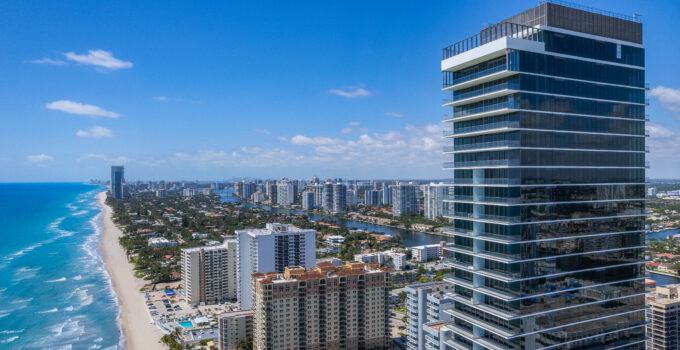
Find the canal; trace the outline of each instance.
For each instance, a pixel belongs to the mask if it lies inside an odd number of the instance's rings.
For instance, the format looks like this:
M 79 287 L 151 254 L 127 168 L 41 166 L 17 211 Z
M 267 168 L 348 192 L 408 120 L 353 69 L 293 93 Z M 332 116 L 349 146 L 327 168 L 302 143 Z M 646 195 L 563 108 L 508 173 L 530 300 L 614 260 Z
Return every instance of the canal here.
M 659 286 L 676 283 L 680 283 L 680 278 L 676 277 L 670 276 L 654 273 L 648 273 L 647 277 L 656 281 Z M 670 229 L 657 232 L 652 232 L 647 234 L 646 237 L 648 239 L 664 239 L 670 236 L 680 233 L 680 229 Z
M 289 214 L 294 213 L 307 215 L 310 220 L 328 222 L 340 226 L 344 226 L 351 229 L 360 229 L 372 232 L 376 232 L 399 237 L 401 244 L 405 247 L 410 247 L 438 243 L 442 241 L 453 241 L 452 237 L 438 235 L 410 230 L 371 224 L 353 220 L 349 220 L 338 217 L 313 214 L 297 210 L 284 208 L 273 208 L 269 206 L 255 204 L 248 202 L 244 202 L 233 196 L 233 189 L 228 189 L 215 192 L 221 197 L 222 202 L 237 202 L 248 207 L 258 207 L 266 210 L 271 211 L 275 214 Z

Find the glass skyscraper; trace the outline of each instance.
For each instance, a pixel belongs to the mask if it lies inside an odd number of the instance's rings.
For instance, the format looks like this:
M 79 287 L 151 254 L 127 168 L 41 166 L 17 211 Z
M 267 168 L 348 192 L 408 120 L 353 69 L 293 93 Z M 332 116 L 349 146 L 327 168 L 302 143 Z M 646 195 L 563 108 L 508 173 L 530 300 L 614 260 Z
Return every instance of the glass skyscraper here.
M 456 349 L 644 349 L 645 303 L 644 299 L 645 141 L 645 74 L 642 26 L 638 19 L 550 0 L 483 30 L 479 34 L 445 48 L 442 59 L 443 87 L 448 95 L 444 105 L 453 113 L 447 114 L 445 136 L 450 142 L 445 151 L 452 159 L 443 166 L 453 172 L 454 191 L 446 201 L 446 215 L 454 222 L 448 231 L 456 240 L 444 249 L 445 260 L 454 270 L 445 279 L 455 285 L 447 345 Z

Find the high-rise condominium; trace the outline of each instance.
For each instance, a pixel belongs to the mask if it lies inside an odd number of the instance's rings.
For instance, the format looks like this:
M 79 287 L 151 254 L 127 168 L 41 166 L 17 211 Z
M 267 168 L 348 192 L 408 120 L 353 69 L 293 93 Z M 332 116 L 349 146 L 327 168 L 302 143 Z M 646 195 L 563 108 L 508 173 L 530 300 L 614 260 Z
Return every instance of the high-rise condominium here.
M 393 216 L 397 217 L 409 213 L 419 213 L 420 209 L 419 202 L 419 190 L 417 185 L 400 183 L 391 187 L 392 193 Z
M 388 349 L 391 340 L 389 322 L 389 304 L 390 268 L 380 268 L 379 263 L 350 262 L 343 266 L 336 266 L 329 262 L 322 262 L 314 269 L 305 269 L 301 267 L 287 267 L 284 273 L 259 273 L 254 275 L 253 288 L 255 295 L 254 307 L 253 348 L 258 350 L 273 349 L 350 349 Z
M 449 342 L 459 349 L 587 349 L 644 349 L 645 305 L 644 299 L 645 143 L 645 73 L 642 25 L 637 18 L 572 7 L 567 3 L 547 1 L 444 49 L 441 65 L 444 87 L 451 99 L 445 104 L 452 112 L 445 121 L 450 123 L 445 133 L 451 144 L 444 150 L 454 159 L 444 167 L 453 171 L 454 199 L 448 202 L 448 216 L 456 221 L 450 231 L 456 242 L 445 249 L 445 256 L 454 271 L 447 279 L 455 284 L 454 307 L 449 310 L 454 320 L 447 326 L 454 333 Z
M 286 266 L 302 266 L 310 269 L 316 265 L 316 255 L 315 248 L 316 230 L 304 230 L 288 224 L 268 223 L 264 229 L 251 229 L 235 231 L 238 238 L 238 297 L 239 305 L 242 310 L 252 309 L 252 274 L 258 272 L 269 271 L 283 272 Z
M 333 189 L 333 185 L 331 182 L 327 182 L 323 185 L 322 194 L 322 207 L 324 210 L 331 211 L 333 210 L 334 202 L 333 193 L 334 195 Z
M 387 205 L 392 205 L 393 201 L 393 195 L 392 186 L 383 183 L 382 188 L 382 204 Z
M 347 209 L 347 186 L 341 183 L 333 184 L 333 213 L 344 213 Z
M 237 242 L 235 238 L 230 238 L 220 245 L 182 249 L 180 262 L 183 288 L 186 301 L 190 304 L 212 304 L 223 302 L 232 301 L 237 298 Z
M 363 193 L 365 193 L 365 204 L 368 205 L 377 206 L 381 204 L 381 195 L 382 195 L 381 191 L 377 190 L 367 190 Z
M 289 206 L 293 204 L 295 200 L 295 187 L 292 181 L 286 180 L 288 179 L 284 179 L 277 182 L 276 186 L 277 192 L 277 204 L 285 206 Z
M 424 206 L 424 216 L 431 220 L 434 220 L 444 215 L 444 199 L 448 198 L 450 185 L 439 183 L 437 184 L 431 183 L 428 185 L 423 186 L 424 200 L 423 198 Z
M 315 207 L 315 196 L 314 192 L 310 191 L 304 191 L 302 194 L 302 208 L 306 210 L 313 210 Z
M 110 184 L 112 196 L 117 199 L 123 198 L 124 194 L 124 188 L 123 190 L 124 182 L 124 166 L 111 166 L 111 175 Z

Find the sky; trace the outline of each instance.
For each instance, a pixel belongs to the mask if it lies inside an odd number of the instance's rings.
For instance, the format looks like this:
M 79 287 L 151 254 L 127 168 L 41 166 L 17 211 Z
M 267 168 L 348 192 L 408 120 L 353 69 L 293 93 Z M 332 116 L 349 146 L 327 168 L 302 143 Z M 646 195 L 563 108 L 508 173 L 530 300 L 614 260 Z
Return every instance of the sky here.
M 110 165 L 125 164 L 126 180 L 217 180 L 238 177 L 277 178 L 282 177 L 440 179 L 453 175 L 442 170 L 443 116 L 440 63 L 442 48 L 477 33 L 480 29 L 536 5 L 537 1 L 206 1 L 55 1 L 3 0 L 0 7 L 0 182 L 77 181 L 109 178 Z M 630 15 L 642 14 L 650 104 L 649 178 L 680 178 L 680 71 L 677 66 L 680 44 L 667 38 L 680 31 L 680 1 L 588 1 L 590 6 Z

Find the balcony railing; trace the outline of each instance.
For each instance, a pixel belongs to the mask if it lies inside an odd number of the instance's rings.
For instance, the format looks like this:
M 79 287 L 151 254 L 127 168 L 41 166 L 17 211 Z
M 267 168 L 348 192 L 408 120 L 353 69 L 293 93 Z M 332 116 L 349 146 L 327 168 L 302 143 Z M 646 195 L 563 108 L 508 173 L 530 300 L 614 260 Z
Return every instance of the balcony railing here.
M 472 115 L 506 108 L 510 109 L 513 108 L 519 108 L 519 103 L 516 101 L 506 101 L 482 106 L 473 108 L 469 108 L 456 111 L 453 114 L 453 119 Z
M 473 132 L 478 131 L 488 130 L 500 128 L 519 128 L 520 125 L 518 121 L 505 121 L 501 122 L 491 123 L 459 128 L 454 129 L 453 134 L 461 134 Z
M 500 141 L 484 142 L 478 143 L 466 144 L 462 144 L 451 146 L 444 146 L 444 152 L 449 152 L 465 150 L 478 149 L 488 148 L 507 147 L 520 147 L 520 141 L 516 140 L 504 140 Z
M 477 34 L 453 44 L 443 49 L 443 54 L 442 59 L 444 60 L 501 38 L 506 37 L 513 37 L 527 40 L 543 42 L 542 30 L 529 26 L 507 22 L 502 22 L 485 29 Z
M 456 162 L 445 162 L 443 167 L 446 169 L 458 168 L 463 167 L 470 167 L 493 166 L 510 166 L 519 165 L 519 159 L 500 159 L 498 160 L 482 160 L 478 161 Z
M 520 184 L 520 179 L 497 178 L 499 179 L 490 178 L 480 179 L 475 180 L 470 178 L 453 178 L 452 184 L 456 185 L 479 184 L 483 185 L 502 184 Z
M 521 198 L 517 197 L 501 197 L 483 196 L 479 196 L 475 198 L 473 196 L 453 195 L 444 197 L 444 200 L 463 201 L 488 202 L 486 203 L 500 203 L 513 204 L 522 203 Z
M 511 82 L 508 82 L 495 85 L 485 88 L 467 92 L 466 93 L 456 94 L 453 95 L 453 99 L 444 103 L 449 103 L 462 100 L 469 98 L 486 94 L 493 92 L 509 89 L 518 90 L 519 88 L 519 84 L 516 80 Z
M 508 70 L 508 66 L 504 63 L 492 66 L 473 73 L 462 75 L 456 78 L 453 72 L 443 72 L 443 88 L 447 88 L 451 86 L 457 85 L 465 82 L 503 71 Z

